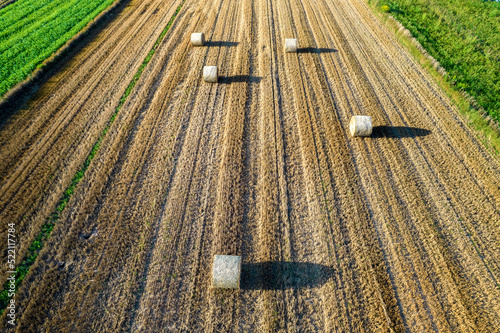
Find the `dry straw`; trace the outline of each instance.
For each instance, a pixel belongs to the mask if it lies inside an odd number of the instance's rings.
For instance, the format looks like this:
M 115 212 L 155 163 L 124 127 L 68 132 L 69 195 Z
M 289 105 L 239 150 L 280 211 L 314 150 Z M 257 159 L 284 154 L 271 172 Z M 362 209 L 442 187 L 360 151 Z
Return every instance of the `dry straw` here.
M 372 133 L 372 118 L 369 116 L 354 116 L 351 118 L 350 125 L 350 132 L 353 137 L 357 137 L 359 136 L 363 137 L 370 136 Z
M 225 255 L 214 255 L 213 272 L 213 286 L 216 288 L 224 288 L 239 289 L 240 284 L 241 266 L 241 256 Z
M 297 51 L 297 39 L 285 39 L 285 52 L 290 53 L 296 53 Z
M 204 33 L 192 33 L 191 36 L 191 44 L 194 46 L 203 46 L 205 41 Z

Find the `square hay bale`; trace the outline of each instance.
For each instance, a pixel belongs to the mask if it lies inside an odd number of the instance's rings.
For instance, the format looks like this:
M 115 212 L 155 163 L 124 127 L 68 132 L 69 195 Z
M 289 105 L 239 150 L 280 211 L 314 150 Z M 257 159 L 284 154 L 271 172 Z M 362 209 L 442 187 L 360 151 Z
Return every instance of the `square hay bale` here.
M 205 41 L 204 33 L 192 33 L 191 36 L 191 44 L 194 46 L 203 46 Z
M 217 82 L 218 74 L 217 66 L 204 66 L 203 74 L 203 78 L 205 82 L 215 83 Z
M 216 288 L 226 288 L 239 289 L 240 285 L 241 265 L 241 256 L 225 255 L 215 255 L 213 265 L 213 286 Z
M 290 53 L 296 53 L 297 51 L 297 39 L 285 39 L 285 52 Z

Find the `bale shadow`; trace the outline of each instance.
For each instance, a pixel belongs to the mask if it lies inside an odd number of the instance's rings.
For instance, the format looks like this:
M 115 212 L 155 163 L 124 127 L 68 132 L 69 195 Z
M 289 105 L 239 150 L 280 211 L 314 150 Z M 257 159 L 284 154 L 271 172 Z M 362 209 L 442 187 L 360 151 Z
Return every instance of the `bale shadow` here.
M 238 42 L 220 41 L 205 41 L 204 44 L 205 46 L 212 47 L 234 47 L 238 45 L 239 44 Z
M 244 290 L 273 290 L 294 289 L 311 288 L 320 286 L 328 281 L 332 277 L 333 272 L 331 267 L 319 264 L 299 262 L 288 262 L 275 261 L 271 262 L 252 263 L 242 264 L 241 278 L 240 283 L 240 288 Z
M 338 50 L 337 49 L 329 48 L 316 48 L 309 47 L 305 48 L 299 48 L 297 49 L 297 53 L 329 53 L 338 52 Z
M 395 126 L 374 126 L 371 137 L 376 138 L 406 138 L 410 137 L 411 138 L 423 136 L 426 136 L 432 133 L 431 131 L 426 129 L 413 127 Z
M 236 75 L 234 76 L 222 76 L 218 78 L 218 82 L 222 84 L 228 84 L 241 82 L 256 83 L 260 83 L 262 77 L 245 75 Z

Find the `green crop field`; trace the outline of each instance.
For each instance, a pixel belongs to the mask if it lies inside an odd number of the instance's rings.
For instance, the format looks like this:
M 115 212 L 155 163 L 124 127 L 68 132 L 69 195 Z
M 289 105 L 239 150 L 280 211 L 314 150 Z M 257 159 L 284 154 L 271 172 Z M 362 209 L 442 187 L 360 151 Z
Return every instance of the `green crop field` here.
M 500 122 L 500 3 L 478 0 L 379 0 L 379 6 L 389 6 L 391 14 L 407 28 L 430 54 L 439 61 L 448 73 L 448 80 L 458 89 L 462 89 L 475 98 L 479 105 L 483 107 L 493 118 Z
M 70 0 L 20 0 L 0 10 L 0 96 L 2 96 L 10 89 L 18 83 L 24 80 L 49 57 L 84 27 L 101 12 L 116 0 L 90 0 L 86 1 Z

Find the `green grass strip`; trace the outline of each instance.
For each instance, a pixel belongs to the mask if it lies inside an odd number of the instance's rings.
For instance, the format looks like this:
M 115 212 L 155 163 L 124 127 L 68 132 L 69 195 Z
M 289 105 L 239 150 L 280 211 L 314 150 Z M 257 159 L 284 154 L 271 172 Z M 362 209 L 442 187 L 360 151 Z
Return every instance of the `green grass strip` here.
M 92 161 L 96 155 L 106 135 L 114 121 L 118 113 L 138 81 L 143 71 L 151 59 L 166 34 L 169 30 L 182 7 L 185 1 L 183 0 L 176 10 L 136 73 L 124 93 L 120 99 L 119 103 L 107 124 L 80 169 L 73 177 L 70 184 L 57 204 L 54 210 L 42 226 L 40 232 L 32 242 L 25 257 L 22 262 L 16 269 L 15 291 L 17 291 L 22 282 L 28 273 L 31 266 L 36 260 L 39 254 L 54 228 L 55 225 L 59 220 L 71 197 L 74 193 L 78 184 L 83 178 Z M 0 314 L 1 316 L 11 299 L 9 296 L 9 284 L 8 280 L 4 285 L 2 292 L 0 294 Z

